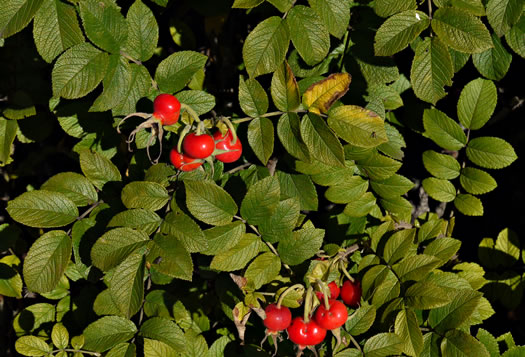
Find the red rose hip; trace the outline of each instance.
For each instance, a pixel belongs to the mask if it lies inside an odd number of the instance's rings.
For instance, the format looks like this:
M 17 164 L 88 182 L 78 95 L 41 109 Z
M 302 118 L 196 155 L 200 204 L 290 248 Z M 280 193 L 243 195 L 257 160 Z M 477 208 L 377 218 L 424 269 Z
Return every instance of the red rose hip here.
M 194 133 L 189 133 L 184 139 L 182 146 L 183 152 L 187 155 L 191 157 L 200 159 L 204 159 L 210 156 L 213 152 L 215 148 L 215 143 L 212 137 L 207 134 L 197 135 Z
M 282 306 L 279 309 L 276 304 L 269 304 L 265 309 L 266 317 L 263 321 L 264 324 L 270 332 L 275 332 L 284 330 L 290 325 L 292 318 L 291 312 L 288 307 Z
M 341 290 L 341 298 L 346 305 L 352 307 L 357 307 L 360 302 L 362 292 L 360 282 L 356 280 L 356 281 L 352 282 L 348 280 L 343 283 Z
M 180 113 L 181 105 L 178 99 L 174 96 L 170 94 L 159 94 L 155 99 L 153 105 L 154 109 L 153 116 L 161 121 L 162 124 L 167 126 L 175 124 L 178 121 Z

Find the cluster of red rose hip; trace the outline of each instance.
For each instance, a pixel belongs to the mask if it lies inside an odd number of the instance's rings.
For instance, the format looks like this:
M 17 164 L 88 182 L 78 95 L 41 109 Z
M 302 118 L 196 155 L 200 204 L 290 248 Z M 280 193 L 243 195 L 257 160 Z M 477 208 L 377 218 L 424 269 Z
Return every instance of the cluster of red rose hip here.
M 321 343 L 325 338 L 329 329 L 334 333 L 339 340 L 339 330 L 346 322 L 348 318 L 347 306 L 354 308 L 358 306 L 361 298 L 361 287 L 358 281 L 345 280 L 341 288 L 334 282 L 330 282 L 328 286 L 330 293 L 328 301 L 328 306 L 323 303 L 324 295 L 322 292 L 315 292 L 321 303 L 311 318 L 306 321 L 304 317 L 298 316 L 292 319 L 292 315 L 289 308 L 278 304 L 270 304 L 265 309 L 266 317 L 263 322 L 267 329 L 267 335 L 276 335 L 286 329 L 289 339 L 298 346 L 300 352 L 308 347 L 311 348 L 316 345 Z M 344 304 L 338 300 L 339 294 Z
M 182 110 L 187 110 L 197 123 L 197 131 L 183 130 L 180 144 L 170 150 L 170 160 L 176 169 L 187 172 L 195 170 L 199 167 L 206 161 L 214 157 L 218 160 L 225 163 L 231 163 L 238 160 L 242 154 L 242 143 L 237 137 L 232 125 L 226 119 L 225 122 L 229 128 L 223 133 L 217 128 L 212 135 L 207 133 L 195 112 L 188 106 L 182 103 L 174 96 L 170 94 L 160 94 L 155 99 L 153 105 L 153 114 L 141 113 L 133 113 L 125 117 L 123 121 L 132 116 L 139 116 L 147 120 L 138 126 L 131 134 L 128 140 L 128 144 L 133 140 L 136 133 L 141 130 L 147 128 L 152 128 L 152 136 L 156 134 L 160 141 L 162 141 L 163 126 L 170 126 L 176 124 L 178 121 Z M 148 157 L 149 155 L 149 142 L 148 144 Z

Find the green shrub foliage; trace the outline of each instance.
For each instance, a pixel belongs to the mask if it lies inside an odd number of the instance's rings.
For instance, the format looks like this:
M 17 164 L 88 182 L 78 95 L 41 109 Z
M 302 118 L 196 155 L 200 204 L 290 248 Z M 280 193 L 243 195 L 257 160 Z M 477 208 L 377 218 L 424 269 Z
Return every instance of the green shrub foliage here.
M 484 194 L 498 189 L 494 171 L 504 169 L 518 158 L 511 143 L 482 129 L 497 123 L 498 81 L 506 76 L 512 62 L 525 56 L 525 17 L 523 0 L 455 1 L 376 0 L 371 2 L 344 0 L 125 1 L 107 0 L 5 0 L 0 3 L 0 162 L 9 197 L 0 230 L 0 293 L 14 312 L 8 323 L 7 352 L 28 356 L 270 356 L 279 342 L 279 356 L 319 353 L 324 356 L 520 356 L 525 353 L 509 332 L 497 337 L 485 321 L 495 314 L 495 305 L 514 310 L 522 300 L 524 255 L 517 232 L 504 228 L 496 238 L 455 236 L 454 229 L 471 216 L 484 216 Z M 270 341 L 260 347 L 269 303 L 292 309 L 292 315 L 312 320 L 318 306 L 329 307 L 329 282 L 340 287 L 349 279 L 358 283 L 362 295 L 356 304 L 347 303 L 348 319 L 318 344 L 293 345 L 293 333 L 266 331 Z M 190 134 L 212 134 L 218 130 L 243 144 L 234 162 L 220 161 L 218 148 L 205 159 L 174 164 L 174 150 L 187 153 Z M 182 105 L 175 124 L 165 122 L 155 100 L 160 93 L 173 94 Z M 459 250 L 465 240 L 479 242 L 477 263 L 460 258 Z M 419 159 L 409 167 L 405 160 L 407 152 Z

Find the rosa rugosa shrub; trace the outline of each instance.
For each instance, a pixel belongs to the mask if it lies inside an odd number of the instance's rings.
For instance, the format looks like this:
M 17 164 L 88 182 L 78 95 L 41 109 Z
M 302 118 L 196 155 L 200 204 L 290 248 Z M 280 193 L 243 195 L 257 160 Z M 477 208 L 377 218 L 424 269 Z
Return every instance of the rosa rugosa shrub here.
M 517 157 L 523 135 L 523 123 L 512 119 L 523 113 L 523 89 L 517 85 L 525 55 L 525 15 L 523 1 L 467 1 L 233 0 L 173 1 L 163 0 L 7 0 L 0 3 L 0 169 L 2 208 L 0 212 L 0 317 L 4 332 L 0 338 L 0 355 L 47 356 L 310 356 L 517 356 L 525 353 L 523 326 L 524 249 L 517 210 L 523 194 Z

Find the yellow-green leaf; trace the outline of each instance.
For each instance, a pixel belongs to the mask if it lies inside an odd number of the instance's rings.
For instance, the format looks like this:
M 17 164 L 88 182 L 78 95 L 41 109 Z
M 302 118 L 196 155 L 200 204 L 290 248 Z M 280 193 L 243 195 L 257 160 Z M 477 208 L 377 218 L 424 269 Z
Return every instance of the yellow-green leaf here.
M 351 79 L 351 75 L 347 73 L 334 73 L 325 79 L 311 85 L 304 94 L 302 100 L 303 104 L 310 111 L 318 114 L 323 113 L 323 114 L 327 113 L 332 104 L 344 95 L 348 90 Z

